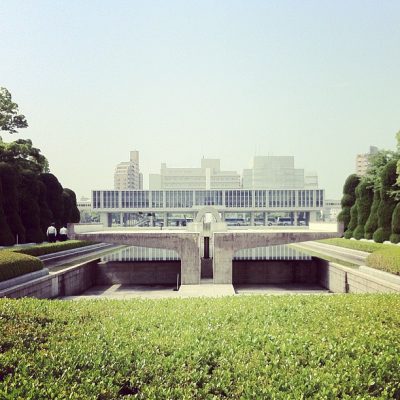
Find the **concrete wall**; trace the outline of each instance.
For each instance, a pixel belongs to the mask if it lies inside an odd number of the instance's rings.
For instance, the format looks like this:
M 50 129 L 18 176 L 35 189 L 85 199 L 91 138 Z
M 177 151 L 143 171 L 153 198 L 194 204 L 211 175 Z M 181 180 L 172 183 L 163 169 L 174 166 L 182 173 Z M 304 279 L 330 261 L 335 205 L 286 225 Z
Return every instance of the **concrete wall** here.
M 280 261 L 276 260 L 272 261 L 262 260 L 235 260 L 233 263 L 233 272 L 232 276 L 233 284 L 275 284 L 300 283 L 315 284 L 318 280 L 318 264 L 316 260 L 290 260 Z
M 345 267 L 335 263 L 329 263 L 320 259 L 318 267 L 319 274 L 318 276 L 319 284 L 324 287 L 335 293 L 400 293 L 400 284 L 396 283 L 391 279 L 387 279 L 382 274 L 370 273 L 362 269 Z
M 54 298 L 62 296 L 74 295 L 79 294 L 94 285 L 95 270 L 98 260 L 80 264 L 63 271 L 56 273 L 28 282 L 0 291 L 0 297 L 20 298 L 23 297 L 50 298 Z
M 127 285 L 140 284 L 148 285 L 152 284 L 163 285 L 175 285 L 177 282 L 177 277 L 178 273 L 180 282 L 181 270 L 180 261 L 140 261 L 136 262 L 109 262 L 99 263 L 95 270 L 95 284 L 100 285 L 123 284 Z

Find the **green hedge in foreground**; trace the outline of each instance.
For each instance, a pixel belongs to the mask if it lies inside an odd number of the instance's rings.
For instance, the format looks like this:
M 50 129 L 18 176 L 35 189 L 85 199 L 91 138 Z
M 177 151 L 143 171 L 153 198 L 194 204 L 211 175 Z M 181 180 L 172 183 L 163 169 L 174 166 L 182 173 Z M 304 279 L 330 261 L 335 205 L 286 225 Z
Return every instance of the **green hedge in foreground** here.
M 29 299 L 17 300 L 0 300 L 0 399 L 122 399 L 127 398 L 150 399 L 387 399 L 398 399 L 400 395 L 400 336 L 397 331 L 400 324 L 400 295 L 369 295 L 299 296 L 249 296 L 214 299 L 192 299 L 105 301 L 50 301 Z
M 0 282 L 22 275 L 32 272 L 40 270 L 44 267 L 42 263 L 39 259 L 28 255 L 22 254 L 16 254 L 15 252 L 7 251 L 0 251 Z M 1 361 L 0 363 L 0 377 L 1 375 Z M 1 322 L 1 316 L 0 318 L 0 324 Z M 1 354 L 1 348 L 0 351 Z
M 400 246 L 390 246 L 390 248 L 386 248 L 376 251 L 368 256 L 366 261 L 368 266 L 388 272 L 395 274 L 400 275 Z
M 26 247 L 22 248 L 12 249 L 13 252 L 23 254 L 31 255 L 37 257 L 43 255 L 71 249 L 78 248 L 94 244 L 93 242 L 74 240 L 69 240 L 64 242 L 48 243 L 36 245 L 30 247 Z

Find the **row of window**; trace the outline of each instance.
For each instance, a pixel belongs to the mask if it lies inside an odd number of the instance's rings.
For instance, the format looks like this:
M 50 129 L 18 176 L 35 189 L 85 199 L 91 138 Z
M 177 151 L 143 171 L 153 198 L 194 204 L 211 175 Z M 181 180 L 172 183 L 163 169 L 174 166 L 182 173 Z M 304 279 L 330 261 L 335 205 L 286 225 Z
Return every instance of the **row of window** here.
M 108 191 L 92 191 L 92 201 L 94 209 L 120 208 L 125 209 L 134 209 L 149 208 L 153 209 L 172 208 L 191 208 L 195 206 L 217 206 L 229 208 L 274 208 L 313 207 L 322 208 L 324 201 L 324 194 L 323 190 L 213 190 L 179 190 L 157 191 L 142 191 L 138 190 L 132 191 L 119 191 L 112 190 Z

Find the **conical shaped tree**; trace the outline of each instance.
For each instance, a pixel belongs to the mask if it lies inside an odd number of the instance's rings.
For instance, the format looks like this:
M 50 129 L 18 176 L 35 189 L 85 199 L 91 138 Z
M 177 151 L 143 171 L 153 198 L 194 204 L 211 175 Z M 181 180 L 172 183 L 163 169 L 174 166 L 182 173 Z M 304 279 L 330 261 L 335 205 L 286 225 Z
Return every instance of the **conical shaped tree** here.
M 64 203 L 62 195 L 63 193 L 63 189 L 60 183 L 56 177 L 52 174 L 48 173 L 40 174 L 40 178 L 46 187 L 46 197 L 47 203 L 49 207 L 52 212 L 55 224 L 59 228 L 62 224 L 63 220 L 64 208 Z
M 4 198 L 1 181 L 0 182 L 0 246 L 10 246 L 14 244 L 15 242 L 14 237 L 8 225 L 5 214 L 3 208 L 3 202 Z
M 41 231 L 44 236 L 47 230 L 47 229 L 53 221 L 53 215 L 48 204 L 47 203 L 47 190 L 45 185 L 39 178 L 38 181 L 38 185 L 39 193 L 38 202 L 40 214 L 40 219 Z
M 350 211 L 355 202 L 356 198 L 355 194 L 355 190 L 359 183 L 360 179 L 356 174 L 352 174 L 347 178 L 343 188 L 343 196 L 341 201 L 342 209 L 338 216 L 338 221 L 343 222 L 345 231 L 347 230 L 351 219 Z
M 20 215 L 26 231 L 26 241 L 28 242 L 41 243 L 45 238 L 42 231 L 40 223 L 39 193 L 39 188 L 37 175 L 36 175 L 31 171 L 21 171 L 20 176 L 19 191 Z
M 4 193 L 3 206 L 4 213 L 6 217 L 7 223 L 14 237 L 14 243 L 25 243 L 25 229 L 22 223 L 19 213 L 19 204 L 17 190 L 19 180 L 19 176 L 12 167 L 5 163 L 1 162 L 0 165 L 0 179 L 2 183 L 3 193 Z
M 378 208 L 378 229 L 374 233 L 373 237 L 374 241 L 381 243 L 389 239 L 392 232 L 392 217 L 396 202 L 394 198 L 389 194 L 395 184 L 397 177 L 396 171 L 397 165 L 397 160 L 390 160 L 382 171 L 381 176 L 381 201 Z
M 367 221 L 370 214 L 374 194 L 372 189 L 369 183 L 365 180 L 361 180 L 360 184 L 356 187 L 356 201 L 355 205 L 357 206 L 357 226 L 354 230 L 353 237 L 358 240 L 365 237 L 365 225 Z
M 392 218 L 392 233 L 390 236 L 390 241 L 393 243 L 399 243 L 400 241 L 400 201 L 396 206 L 393 213 Z
M 365 235 L 364 235 L 366 239 L 370 240 L 373 238 L 373 234 L 378 228 L 378 210 L 381 199 L 380 189 L 374 189 L 374 194 L 370 214 L 365 225 Z

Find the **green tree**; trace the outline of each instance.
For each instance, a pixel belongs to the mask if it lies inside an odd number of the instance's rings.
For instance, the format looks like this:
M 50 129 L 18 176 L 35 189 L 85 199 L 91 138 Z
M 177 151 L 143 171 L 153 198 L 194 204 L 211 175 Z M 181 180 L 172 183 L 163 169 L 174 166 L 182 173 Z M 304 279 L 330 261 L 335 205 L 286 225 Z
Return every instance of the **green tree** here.
M 398 202 L 393 212 L 392 217 L 392 233 L 390 236 L 390 241 L 393 243 L 399 243 L 400 241 L 400 202 Z
M 358 240 L 365 237 L 365 225 L 367 221 L 370 214 L 374 194 L 372 189 L 369 184 L 365 179 L 362 179 L 360 183 L 356 189 L 356 200 L 355 204 L 357 208 L 357 225 L 353 233 L 353 237 Z
M 38 177 L 31 171 L 22 171 L 20 174 L 20 178 L 18 194 L 19 194 L 20 216 L 26 232 L 26 241 L 28 242 L 41 243 L 45 238 L 44 233 L 41 228 L 40 220 L 39 191 Z
M 3 203 L 3 207 L 7 222 L 8 225 L 14 237 L 14 244 L 18 240 L 19 243 L 25 243 L 25 229 L 22 223 L 19 213 L 19 201 L 17 191 L 19 180 L 18 173 L 9 165 L 5 163 L 0 163 L 0 178 L 4 195 Z
M 4 162 L 19 170 L 30 170 L 37 174 L 49 171 L 49 165 L 45 156 L 40 153 L 40 149 L 33 147 L 32 141 L 28 139 L 20 139 L 14 142 L 6 143 L 0 138 L 0 161 Z
M 10 92 L 6 88 L 2 87 L 0 89 L 0 130 L 8 132 L 11 134 L 17 132 L 17 129 L 26 128 L 28 124 L 24 115 L 19 114 L 18 105 L 12 101 L 12 97 Z
M 79 211 L 77 207 L 76 195 L 75 194 L 71 189 L 65 188 L 63 189 L 64 209 L 63 225 L 66 225 L 68 223 L 78 223 L 80 220 L 80 215 Z
M 14 244 L 15 242 L 13 235 L 8 225 L 6 217 L 3 209 L 4 195 L 3 193 L 1 179 L 0 180 L 0 246 L 10 246 Z
M 381 242 L 389 240 L 391 234 L 392 216 L 396 203 L 395 199 L 391 195 L 391 191 L 395 187 L 397 177 L 396 172 L 397 164 L 397 160 L 394 159 L 389 161 L 382 171 L 381 176 L 381 201 L 378 208 L 378 229 L 374 232 L 373 239 L 377 242 Z
M 40 213 L 40 220 L 41 230 L 44 236 L 47 230 L 47 229 L 54 220 L 52 212 L 47 202 L 47 191 L 46 186 L 41 179 L 38 179 L 38 187 L 39 191 L 38 202 Z
M 58 180 L 53 174 L 49 173 L 44 173 L 40 175 L 41 182 L 42 181 L 46 187 L 46 200 L 49 207 L 52 212 L 55 224 L 58 228 L 63 224 L 64 211 L 63 188 Z
M 381 195 L 380 190 L 376 189 L 374 192 L 373 200 L 371 208 L 370 214 L 365 225 L 365 238 L 369 240 L 371 240 L 373 237 L 374 232 L 378 229 L 378 210 L 381 199 Z
M 347 230 L 349 224 L 351 219 L 350 210 L 354 204 L 356 199 L 355 194 L 355 190 L 359 183 L 361 179 L 355 174 L 351 174 L 346 180 L 343 189 L 343 196 L 341 200 L 342 210 L 338 216 L 338 221 L 343 222 L 345 231 Z

